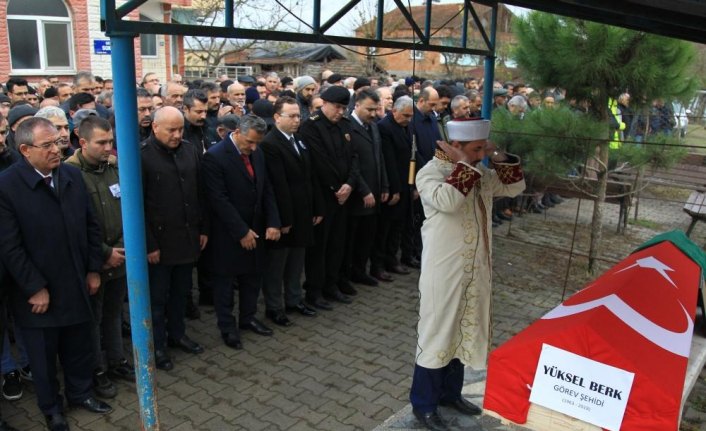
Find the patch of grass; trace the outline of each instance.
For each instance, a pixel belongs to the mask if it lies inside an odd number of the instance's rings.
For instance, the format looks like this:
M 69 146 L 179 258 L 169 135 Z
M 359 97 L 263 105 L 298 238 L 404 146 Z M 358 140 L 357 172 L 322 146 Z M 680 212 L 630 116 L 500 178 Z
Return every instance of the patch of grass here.
M 651 184 L 646 188 L 645 193 L 653 197 L 671 200 L 686 201 L 692 190 L 682 188 Z
M 635 219 L 629 219 L 628 224 L 634 225 L 654 230 L 660 230 L 662 225 L 658 223 L 650 220 L 642 219 L 633 220 Z

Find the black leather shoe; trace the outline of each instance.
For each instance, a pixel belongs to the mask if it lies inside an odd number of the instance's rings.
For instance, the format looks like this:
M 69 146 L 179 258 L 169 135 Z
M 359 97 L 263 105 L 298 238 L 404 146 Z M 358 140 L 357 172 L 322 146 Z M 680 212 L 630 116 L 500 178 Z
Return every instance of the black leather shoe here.
M 165 351 L 161 350 L 155 350 L 155 363 L 157 368 L 159 369 L 168 371 L 173 369 L 174 367 L 173 363 L 170 358 Z
M 269 310 L 265 313 L 267 318 L 277 325 L 287 327 L 294 324 L 289 320 L 284 312 L 280 310 L 274 311 L 269 311 Z
M 239 334 L 230 332 L 232 333 L 226 333 L 221 335 L 224 342 L 227 346 L 236 350 L 240 350 L 244 348 L 243 347 L 239 337 Z
M 292 307 L 286 307 L 286 312 L 297 312 L 302 315 L 308 317 L 312 317 L 317 315 L 317 313 L 315 309 L 309 307 L 303 302 L 302 302 L 297 305 Z
M 339 282 L 338 286 L 340 291 L 344 294 L 349 296 L 353 296 L 357 295 L 357 291 L 349 282 L 345 281 L 341 282 Z
M 126 359 L 122 359 L 122 360 L 109 366 L 108 373 L 111 377 L 115 379 L 119 379 L 130 382 L 135 382 L 135 372 L 134 368 Z
M 330 294 L 327 294 L 329 293 L 323 294 L 324 299 L 328 300 L 329 301 L 333 301 L 345 304 L 350 304 L 353 302 L 351 298 L 345 295 L 338 291 L 335 292 Z
M 403 266 L 399 264 L 394 264 L 396 265 L 388 266 L 387 268 L 387 272 L 402 275 L 406 275 L 411 274 L 409 270 Z
M 4 420 L 0 419 L 0 431 L 18 431 L 17 429 L 11 426 L 6 422 Z M 61 429 L 68 430 L 68 424 L 67 427 Z M 54 428 L 49 428 L 52 429 Z
M 425 428 L 430 430 L 437 431 L 445 431 L 449 429 L 447 425 L 443 419 L 436 410 L 428 413 L 421 413 L 415 410 L 412 411 L 414 415 L 422 424 Z
M 308 304 L 317 309 L 319 309 L 329 311 L 333 310 L 333 305 L 329 302 L 326 300 L 322 298 L 315 298 L 317 299 L 307 300 Z
M 62 413 L 58 413 L 53 415 L 45 415 L 46 424 L 49 431 L 69 431 L 70 429 L 68 424 L 65 418 Z M 16 429 L 9 427 L 11 428 L 0 428 L 0 430 L 15 430 Z
M 465 415 L 473 416 L 478 415 L 482 413 L 482 409 L 481 409 L 464 398 L 463 397 L 453 401 L 441 401 L 439 404 L 443 406 L 450 407 Z
M 93 386 L 94 392 L 98 397 L 107 399 L 114 398 L 117 394 L 117 388 L 115 384 L 108 378 L 107 374 L 104 370 L 100 369 L 95 371 L 93 375 Z
M 261 322 L 254 318 L 253 317 L 250 321 L 239 325 L 240 329 L 249 330 L 259 335 L 266 336 L 273 336 L 273 331 Z
M 394 281 L 394 277 L 391 276 L 391 275 L 384 271 L 375 271 L 370 274 L 372 277 L 379 281 L 386 282 L 390 282 Z
M 173 347 L 177 347 L 183 351 L 187 353 L 196 354 L 202 353 L 204 350 L 202 346 L 189 338 L 185 335 L 179 340 L 168 339 L 167 346 Z
M 80 408 L 93 413 L 106 414 L 112 412 L 112 407 L 106 403 L 97 399 L 93 397 L 90 397 L 81 402 L 75 403 L 71 403 L 71 407 Z
M 402 264 L 406 266 L 411 268 L 420 269 L 421 265 L 420 261 L 413 257 L 411 258 L 402 260 Z
M 367 274 L 363 273 L 361 274 L 355 274 L 351 276 L 351 280 L 355 283 L 361 284 L 369 286 L 378 286 L 378 281 L 374 278 Z

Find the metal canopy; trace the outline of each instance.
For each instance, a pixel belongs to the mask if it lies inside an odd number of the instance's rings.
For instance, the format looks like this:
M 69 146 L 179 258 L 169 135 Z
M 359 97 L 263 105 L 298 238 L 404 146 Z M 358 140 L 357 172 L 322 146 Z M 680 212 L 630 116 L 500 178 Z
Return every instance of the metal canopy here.
M 382 8 L 378 7 L 378 30 L 374 38 L 365 38 L 328 35 L 327 31 L 363 0 L 351 0 L 343 5 L 325 23 L 321 23 L 321 15 L 320 0 L 314 0 L 312 31 L 294 32 L 238 28 L 234 25 L 233 8 L 233 0 L 225 0 L 225 26 L 205 26 L 175 23 L 146 22 L 125 20 L 124 17 L 148 0 L 131 0 L 116 9 L 116 0 L 103 0 L 105 6 L 102 11 L 101 28 L 108 36 L 117 35 L 157 34 L 264 40 L 301 42 L 306 43 L 331 44 L 426 51 L 486 56 L 494 56 L 494 47 L 487 35 L 489 32 L 481 26 L 471 0 L 460 0 L 464 5 L 462 12 L 464 18 L 472 17 L 484 39 L 485 49 L 471 49 L 466 47 L 469 28 L 472 32 L 474 27 L 464 25 L 459 36 L 461 43 L 457 46 L 444 45 L 440 43 L 434 43 L 430 26 L 433 7 L 431 0 L 426 7 L 426 15 L 423 28 L 414 19 L 402 0 L 393 0 L 415 33 L 417 42 L 389 39 L 385 38 L 382 30 L 384 14 Z M 492 7 L 497 9 L 497 2 L 493 2 Z M 379 5 L 383 5 L 383 0 L 379 0 Z
M 652 33 L 700 43 L 706 43 L 706 27 L 703 23 L 706 19 L 706 2 L 697 0 L 551 0 L 508 0 L 503 3 L 556 14 Z

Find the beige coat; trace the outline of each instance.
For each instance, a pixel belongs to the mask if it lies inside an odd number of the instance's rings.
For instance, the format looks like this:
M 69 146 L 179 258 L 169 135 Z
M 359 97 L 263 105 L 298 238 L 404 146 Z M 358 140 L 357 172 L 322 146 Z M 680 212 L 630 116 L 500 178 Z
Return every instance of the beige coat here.
M 492 247 L 491 216 L 493 196 L 516 196 L 526 188 L 518 163 L 497 164 L 495 171 L 478 165 L 476 172 L 466 168 L 459 177 L 465 185 L 450 185 L 447 180 L 457 166 L 437 150 L 437 155 L 418 172 L 416 182 L 426 218 L 422 228 L 423 247 L 421 276 L 419 282 L 420 304 L 416 363 L 422 367 L 434 369 L 443 367 L 456 357 L 473 368 L 484 369 L 491 338 L 491 282 L 492 270 L 491 253 Z M 469 188 L 467 177 L 483 175 Z M 465 196 L 460 190 L 469 192 Z

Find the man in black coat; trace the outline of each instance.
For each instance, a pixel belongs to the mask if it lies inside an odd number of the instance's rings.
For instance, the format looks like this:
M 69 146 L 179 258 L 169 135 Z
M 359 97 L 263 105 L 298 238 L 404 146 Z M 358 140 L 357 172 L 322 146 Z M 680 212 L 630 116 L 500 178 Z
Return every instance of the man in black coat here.
M 299 127 L 301 116 L 297 100 L 291 97 L 283 96 L 278 99 L 274 106 L 275 128 L 266 135 L 260 146 L 266 157 L 267 169 L 277 201 L 282 226 L 282 236 L 278 242 L 269 244 L 263 288 L 267 317 L 279 326 L 287 326 L 291 324 L 284 311 L 295 311 L 305 316 L 314 316 L 317 312 L 303 303 L 301 283 L 306 248 L 314 243 L 314 227 L 322 221 L 323 207 L 319 188 L 312 174 L 311 158 L 307 147 L 295 134 Z M 284 285 L 284 305 L 281 292 Z
M 206 205 L 200 178 L 200 150 L 187 141 L 182 140 L 184 121 L 181 111 L 173 107 L 165 107 L 156 111 L 152 125 L 153 133 L 141 146 L 147 246 L 155 353 L 155 360 L 158 368 L 168 370 L 173 369 L 173 364 L 166 352 L 166 345 L 177 347 L 188 353 L 201 353 L 204 348 L 186 336 L 184 320 L 186 298 L 192 283 L 192 269 L 208 240 Z
M 411 213 L 411 197 L 409 181 L 409 172 L 412 144 L 411 131 L 408 126 L 414 114 L 412 97 L 402 96 L 395 101 L 391 112 L 377 123 L 381 138 L 384 158 L 390 189 L 391 198 L 388 203 L 382 206 L 371 265 L 371 273 L 382 270 L 398 274 L 408 274 L 409 270 L 400 265 L 397 255 L 400 248 L 403 232 Z
M 380 99 L 374 91 L 365 88 L 356 94 L 354 108 L 350 116 L 352 133 L 351 142 L 358 156 L 360 174 L 356 189 L 351 196 L 346 252 L 341 278 L 341 284 L 349 280 L 357 283 L 373 286 L 378 284 L 378 280 L 388 282 L 393 280 L 389 274 L 376 268 L 372 276 L 367 274 L 367 266 L 373 247 L 380 205 L 387 203 L 389 196 L 389 186 L 382 152 L 380 135 L 375 121 Z
M 315 244 L 307 249 L 305 263 L 305 281 L 306 299 L 309 304 L 319 309 L 332 310 L 332 306 L 327 300 L 348 304 L 353 301 L 340 288 L 338 284 L 345 246 L 347 223 L 347 202 L 359 178 L 357 156 L 351 144 L 351 128 L 349 120 L 343 117 L 351 94 L 343 87 L 331 86 L 320 96 L 324 101 L 322 108 L 314 113 L 302 126 L 300 132 L 303 141 L 308 147 L 312 156 L 314 174 L 317 178 L 324 205 L 323 222 L 314 228 Z
M 203 157 L 203 177 L 212 216 L 212 240 L 204 256 L 204 263 L 212 277 L 213 297 L 218 326 L 225 344 L 235 349 L 242 349 L 238 328 L 250 330 L 260 335 L 271 336 L 273 331 L 255 318 L 265 261 L 265 240 L 276 241 L 280 238 L 280 220 L 275 199 L 265 165 L 265 155 L 256 148 L 264 136 L 267 126 L 263 119 L 253 115 L 244 115 L 234 133 L 210 149 Z M 238 326 L 233 315 L 234 295 L 233 282 L 238 284 L 240 313 Z
M 207 114 L 207 106 L 208 99 L 205 92 L 201 90 L 190 90 L 185 93 L 183 104 L 184 121 L 184 128 L 183 139 L 190 142 L 194 146 L 203 154 L 207 151 L 211 144 L 208 135 L 206 120 Z
M 89 196 L 79 170 L 60 163 L 59 133 L 48 119 L 32 117 L 17 128 L 16 141 L 23 158 L 0 175 L 0 256 L 15 284 L 11 288 L 11 310 L 25 342 L 40 409 L 45 415 L 50 430 L 67 430 L 68 426 L 63 415 L 63 400 L 59 393 L 56 364 L 57 355 L 62 366 L 65 382 L 65 393 L 69 403 L 97 413 L 106 413 L 112 410 L 110 406 L 94 398 L 92 391 L 92 373 L 95 360 L 90 342 L 92 317 L 89 296 L 96 293 L 100 285 L 100 271 L 103 264 L 101 231 L 90 202 Z

